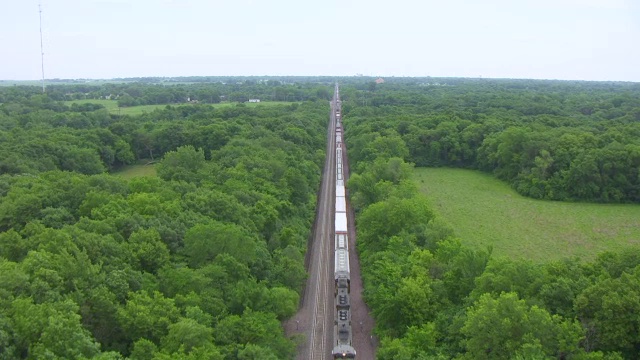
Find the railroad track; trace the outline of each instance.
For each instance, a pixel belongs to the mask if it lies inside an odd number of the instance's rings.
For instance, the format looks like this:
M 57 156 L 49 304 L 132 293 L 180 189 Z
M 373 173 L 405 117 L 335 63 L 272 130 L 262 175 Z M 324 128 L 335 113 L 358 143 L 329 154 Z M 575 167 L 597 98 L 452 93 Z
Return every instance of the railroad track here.
M 333 292 L 331 291 L 333 283 L 332 269 L 333 261 L 333 255 L 331 251 L 333 242 L 333 201 L 335 194 L 335 157 L 330 155 L 335 151 L 335 114 L 333 101 L 331 105 L 330 125 L 328 129 L 327 154 L 323 174 L 321 190 L 319 197 L 316 226 L 314 234 L 311 259 L 309 268 L 310 276 L 307 286 L 306 295 L 310 301 L 311 319 L 307 334 L 308 338 L 307 351 L 300 352 L 298 360 L 330 360 L 331 346 L 333 335 Z

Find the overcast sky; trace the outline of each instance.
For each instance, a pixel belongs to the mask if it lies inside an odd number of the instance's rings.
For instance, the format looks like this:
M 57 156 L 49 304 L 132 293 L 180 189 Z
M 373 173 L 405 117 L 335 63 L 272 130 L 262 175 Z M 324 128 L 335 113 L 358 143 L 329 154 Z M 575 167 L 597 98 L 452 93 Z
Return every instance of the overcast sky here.
M 640 81 L 640 0 L 328 0 L 320 1 L 290 0 L 41 0 L 46 78 L 110 78 L 119 77 L 217 75 L 318 75 L 429 76 Z M 0 79 L 39 79 L 41 75 L 38 0 L 0 0 Z

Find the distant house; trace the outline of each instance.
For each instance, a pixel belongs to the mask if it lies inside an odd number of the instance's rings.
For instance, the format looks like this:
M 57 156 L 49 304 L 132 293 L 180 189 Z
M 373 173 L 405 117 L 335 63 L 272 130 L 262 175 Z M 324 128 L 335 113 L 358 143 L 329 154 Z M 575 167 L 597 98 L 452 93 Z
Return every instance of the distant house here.
M 260 101 L 260 99 L 249 99 L 248 102 L 251 103 L 259 103 Z
M 376 85 L 377 84 L 381 84 L 385 82 L 386 81 L 382 78 L 379 78 L 375 80 Z

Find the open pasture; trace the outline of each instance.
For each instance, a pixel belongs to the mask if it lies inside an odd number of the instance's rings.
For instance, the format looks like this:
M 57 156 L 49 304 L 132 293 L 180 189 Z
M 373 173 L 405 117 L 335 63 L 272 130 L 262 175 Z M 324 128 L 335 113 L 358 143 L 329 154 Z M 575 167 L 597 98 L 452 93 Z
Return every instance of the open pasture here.
M 150 112 L 158 108 L 163 108 L 167 105 L 144 105 L 128 107 L 124 107 L 120 108 L 116 100 L 94 99 L 85 99 L 81 100 L 65 101 L 65 105 L 70 106 L 74 103 L 79 105 L 88 103 L 95 104 L 103 105 L 111 114 L 120 115 L 137 115 L 141 114 L 145 112 Z
M 575 256 L 585 259 L 591 259 L 597 254 L 606 250 L 618 251 L 640 244 L 640 205 L 577 203 L 545 201 L 522 197 L 506 184 L 485 173 L 469 170 L 445 168 L 417 168 L 414 173 L 416 181 L 422 193 L 426 194 L 439 215 L 453 226 L 456 235 L 466 245 L 483 248 L 492 245 L 494 255 L 543 261 Z
M 103 105 L 111 114 L 120 115 L 139 115 L 145 112 L 150 112 L 156 109 L 161 109 L 167 106 L 168 104 L 143 105 L 119 108 L 116 100 L 94 99 L 84 99 L 82 100 L 64 101 L 65 105 L 70 106 L 74 103 L 81 104 L 90 103 Z M 249 107 L 264 106 L 289 105 L 294 102 L 261 102 L 259 103 L 243 103 L 244 105 Z M 207 104 L 214 107 L 236 106 L 240 103 L 235 102 L 221 102 L 223 103 L 211 104 Z M 193 104 L 187 103 L 182 104 L 169 104 L 172 106 L 190 106 Z

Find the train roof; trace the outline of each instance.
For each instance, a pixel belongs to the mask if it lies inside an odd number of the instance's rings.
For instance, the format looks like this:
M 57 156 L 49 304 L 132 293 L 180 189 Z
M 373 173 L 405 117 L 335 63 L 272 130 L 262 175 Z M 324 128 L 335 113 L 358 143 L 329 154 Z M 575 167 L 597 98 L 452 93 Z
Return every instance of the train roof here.
M 345 197 L 336 197 L 335 207 L 335 211 L 338 212 L 346 212 L 346 201 Z
M 335 249 L 339 249 L 342 248 L 347 249 L 348 247 L 348 243 L 347 234 L 337 233 L 335 236 Z
M 345 212 L 336 212 L 335 215 L 335 232 L 338 233 L 347 233 L 348 229 L 347 224 L 347 217 Z
M 340 277 L 340 275 L 344 275 L 349 276 L 349 255 L 347 249 L 337 249 L 335 253 L 335 275 L 334 273 L 336 279 Z

